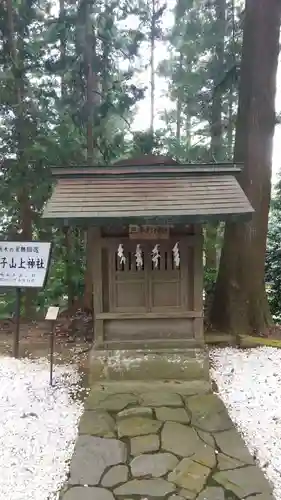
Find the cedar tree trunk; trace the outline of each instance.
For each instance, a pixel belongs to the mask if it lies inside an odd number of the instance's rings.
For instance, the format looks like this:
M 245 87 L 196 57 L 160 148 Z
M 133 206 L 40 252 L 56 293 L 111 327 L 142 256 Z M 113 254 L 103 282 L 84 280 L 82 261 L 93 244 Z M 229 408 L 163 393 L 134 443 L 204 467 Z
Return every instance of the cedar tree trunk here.
M 226 224 L 225 236 L 214 300 L 210 316 L 212 326 L 220 331 L 241 334 L 259 333 L 265 330 L 271 321 L 264 285 L 264 268 L 271 186 L 272 145 L 275 122 L 275 112 L 274 108 L 276 88 L 276 76 L 278 60 L 281 7 L 281 0 L 246 0 L 245 19 L 239 97 L 239 104 L 237 121 L 234 159 L 245 164 L 239 180 L 255 211 L 251 222 L 231 223 Z

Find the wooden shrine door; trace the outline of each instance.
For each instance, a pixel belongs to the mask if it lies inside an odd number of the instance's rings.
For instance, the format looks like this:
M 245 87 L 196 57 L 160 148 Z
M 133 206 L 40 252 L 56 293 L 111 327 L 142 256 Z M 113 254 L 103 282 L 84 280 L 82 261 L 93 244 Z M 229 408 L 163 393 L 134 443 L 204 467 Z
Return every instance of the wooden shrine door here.
M 136 242 L 128 240 L 123 244 L 126 261 L 125 264 L 120 264 L 120 259 L 116 247 L 109 252 L 110 265 L 109 266 L 109 292 L 110 296 L 109 305 L 109 312 L 151 312 L 167 310 L 179 310 L 184 307 L 185 297 L 185 285 L 183 281 L 184 254 L 183 250 L 181 258 L 183 259 L 178 269 L 175 264 L 172 250 L 176 242 L 171 240 L 164 241 L 144 241 Z M 143 263 L 141 268 L 137 268 L 135 255 L 137 242 L 139 243 L 142 251 L 142 257 Z M 154 266 L 152 259 L 152 250 L 158 242 L 160 256 L 157 267 Z
M 98 300 L 100 296 L 98 289 L 95 295 L 99 308 L 95 314 L 96 345 L 117 348 L 129 348 L 133 346 L 162 345 L 166 346 L 166 341 L 171 345 L 183 347 L 183 345 L 199 345 L 203 340 L 203 330 L 202 289 L 200 280 L 195 280 L 195 268 L 201 269 L 199 273 L 202 277 L 202 269 L 201 236 L 193 235 L 186 235 L 164 240 L 134 240 L 124 237 L 104 237 L 101 244 L 102 250 L 102 301 Z M 160 256 L 157 268 L 152 263 L 152 250 L 158 243 Z M 139 243 L 142 253 L 142 264 L 139 270 L 136 264 L 136 248 Z M 173 254 L 173 248 L 178 241 L 179 247 L 180 263 L 177 268 Z M 118 248 L 119 244 L 123 244 L 125 263 L 121 263 L 118 254 Z M 96 273 L 100 271 L 96 265 Z

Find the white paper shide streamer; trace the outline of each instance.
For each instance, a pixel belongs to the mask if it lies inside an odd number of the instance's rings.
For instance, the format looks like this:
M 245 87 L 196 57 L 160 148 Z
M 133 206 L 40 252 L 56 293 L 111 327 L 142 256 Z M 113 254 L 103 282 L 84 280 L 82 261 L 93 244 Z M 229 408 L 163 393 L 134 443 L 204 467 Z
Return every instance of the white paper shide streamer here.
M 126 258 L 124 254 L 124 248 L 122 244 L 119 244 L 117 254 L 120 262 L 120 266 L 121 265 L 126 263 Z
M 141 245 L 137 243 L 135 255 L 136 261 L 136 266 L 138 270 L 141 270 L 143 266 L 143 261 Z
M 157 269 L 159 266 L 160 259 L 159 244 L 156 244 L 154 248 L 152 250 L 152 261 L 154 269 Z
M 174 264 L 177 269 L 179 269 L 180 265 L 180 258 L 179 243 L 177 242 L 174 246 L 172 251 L 173 253 L 173 258 Z

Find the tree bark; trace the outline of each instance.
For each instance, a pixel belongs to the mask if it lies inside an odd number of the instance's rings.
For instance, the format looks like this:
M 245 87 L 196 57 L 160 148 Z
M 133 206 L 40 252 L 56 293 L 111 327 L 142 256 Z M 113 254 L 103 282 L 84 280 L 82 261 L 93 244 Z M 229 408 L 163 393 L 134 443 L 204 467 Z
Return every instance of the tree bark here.
M 236 86 L 232 80 L 231 80 L 229 88 L 228 99 L 228 115 L 227 138 L 227 157 L 231 160 L 233 156 L 234 136 L 234 107 L 235 101 L 234 94 Z M 230 19 L 232 28 L 231 43 L 230 47 L 231 55 L 231 59 L 232 67 L 236 66 L 235 47 L 235 4 L 235 0 L 231 0 L 230 5 Z
M 19 32 L 16 34 L 15 19 L 19 14 L 14 9 L 12 0 L 7 0 L 8 33 L 9 41 L 9 48 L 11 63 L 11 68 L 15 83 L 15 101 L 14 105 L 15 123 L 15 129 L 17 140 L 17 172 L 21 181 L 17 191 L 17 198 L 19 206 L 19 226 L 21 230 L 20 237 L 22 241 L 32 241 L 32 236 L 33 214 L 30 201 L 29 189 L 26 180 L 27 161 L 25 151 L 27 147 L 28 139 L 26 135 L 26 129 L 24 103 L 25 92 L 24 75 L 25 71 L 24 64 L 24 49 L 23 45 L 24 33 L 24 28 L 21 22 Z M 33 301 L 37 291 L 30 289 L 26 289 L 24 296 L 24 306 L 25 316 L 30 317 L 33 312 Z
M 179 79 L 177 92 L 176 113 L 176 137 L 178 142 L 180 142 L 181 138 L 182 112 L 182 106 L 183 102 L 182 95 L 183 94 L 181 84 L 183 76 L 183 53 L 181 49 L 179 57 Z
M 216 12 L 216 32 L 218 37 L 215 49 L 215 72 L 213 96 L 211 110 L 211 148 L 211 160 L 215 162 L 224 160 L 223 141 L 222 112 L 222 89 L 219 84 L 223 75 L 224 67 L 225 40 L 226 22 L 226 0 L 216 0 L 215 8 Z M 206 225 L 206 244 L 205 248 L 206 256 L 206 269 L 217 269 L 217 232 L 219 224 L 215 223 Z
M 65 270 L 65 280 L 67 291 L 67 298 L 68 296 L 67 302 L 68 310 L 72 309 L 74 302 L 75 296 L 73 284 L 73 277 L 72 273 L 74 272 L 73 259 L 72 251 L 73 245 L 73 234 L 70 227 L 64 227 L 63 231 L 64 235 L 64 248 Z
M 89 3 L 86 3 L 86 17 L 85 58 L 87 70 L 87 97 L 86 95 L 88 117 L 87 120 L 87 161 L 88 165 L 93 165 L 95 160 L 96 150 L 96 142 L 94 139 L 94 107 L 99 100 L 99 88 L 98 76 L 94 73 L 93 66 L 97 64 L 96 41 L 96 36 L 92 24 L 90 7 Z M 86 234 L 86 261 L 84 285 L 84 289 L 83 306 L 85 310 L 92 311 L 93 307 L 93 286 L 92 261 L 94 257 L 92 253 L 92 231 L 90 227 Z
M 73 246 L 73 230 L 69 227 L 65 227 L 63 231 L 64 235 L 64 247 L 65 269 L 65 282 L 67 290 L 68 303 L 68 310 L 72 309 L 74 301 L 74 295 L 73 282 L 72 275 L 74 266 L 72 265 L 73 254 L 72 250 Z M 59 0 L 59 11 L 60 33 L 60 53 L 61 75 L 61 97 L 62 107 L 64 106 L 65 100 L 67 96 L 67 88 L 65 79 L 64 75 L 66 70 L 66 51 L 67 47 L 66 42 L 65 29 L 63 24 L 65 20 L 65 0 Z
M 156 13 L 156 0 L 152 0 L 152 14 L 151 21 L 150 44 L 150 99 L 150 103 L 151 107 L 150 112 L 150 130 L 153 135 L 154 131 L 154 126 L 155 104 L 155 43 Z
M 227 155 L 229 159 L 232 158 L 233 154 L 233 150 L 234 126 L 233 119 L 234 93 L 234 86 L 231 82 L 230 86 L 228 98 L 228 117 L 227 138 Z
M 214 80 L 214 86 L 211 111 L 211 153 L 213 161 L 217 162 L 221 160 L 223 155 L 222 146 L 222 91 L 222 87 L 219 85 L 223 76 L 224 66 L 225 39 L 226 21 L 226 0 L 216 0 L 215 8 L 216 10 L 216 30 L 218 38 L 215 48 L 215 52 L 214 59 L 215 57 L 214 71 L 215 75 Z
M 234 158 L 236 162 L 244 162 L 244 167 L 239 180 L 255 211 L 253 218 L 250 222 L 227 224 L 214 300 L 210 316 L 213 327 L 220 331 L 238 334 L 262 333 L 271 322 L 264 284 L 264 268 L 271 186 L 272 143 L 275 123 L 275 113 L 274 109 L 276 88 L 276 76 L 278 60 L 281 7 L 281 0 L 247 0 L 245 14 L 238 113 L 237 120 Z
M 61 93 L 62 101 L 64 101 L 67 92 L 64 75 L 64 71 L 66 70 L 66 44 L 65 29 L 62 29 L 62 23 L 64 23 L 65 17 L 65 0 L 59 0 L 59 9 L 60 33 L 60 52 L 61 74 Z

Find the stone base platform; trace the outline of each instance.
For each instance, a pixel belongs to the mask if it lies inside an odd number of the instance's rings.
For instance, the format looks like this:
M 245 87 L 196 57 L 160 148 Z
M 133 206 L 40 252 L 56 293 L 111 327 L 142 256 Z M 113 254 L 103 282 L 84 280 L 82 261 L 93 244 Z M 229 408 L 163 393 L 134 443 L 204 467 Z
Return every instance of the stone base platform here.
M 115 381 L 128 380 L 209 380 L 209 364 L 207 352 L 203 349 L 169 349 L 149 350 L 120 350 L 122 351 L 98 350 L 92 349 L 89 356 L 89 370 L 90 384 L 102 380 L 111 380 Z
M 79 433 L 70 467 L 69 481 L 60 496 L 61 500 L 245 500 L 273 500 L 272 491 L 262 472 L 257 466 L 229 417 L 221 400 L 211 392 L 210 384 L 206 381 L 182 382 L 148 382 L 108 382 L 96 384 L 90 392 L 79 427 Z

